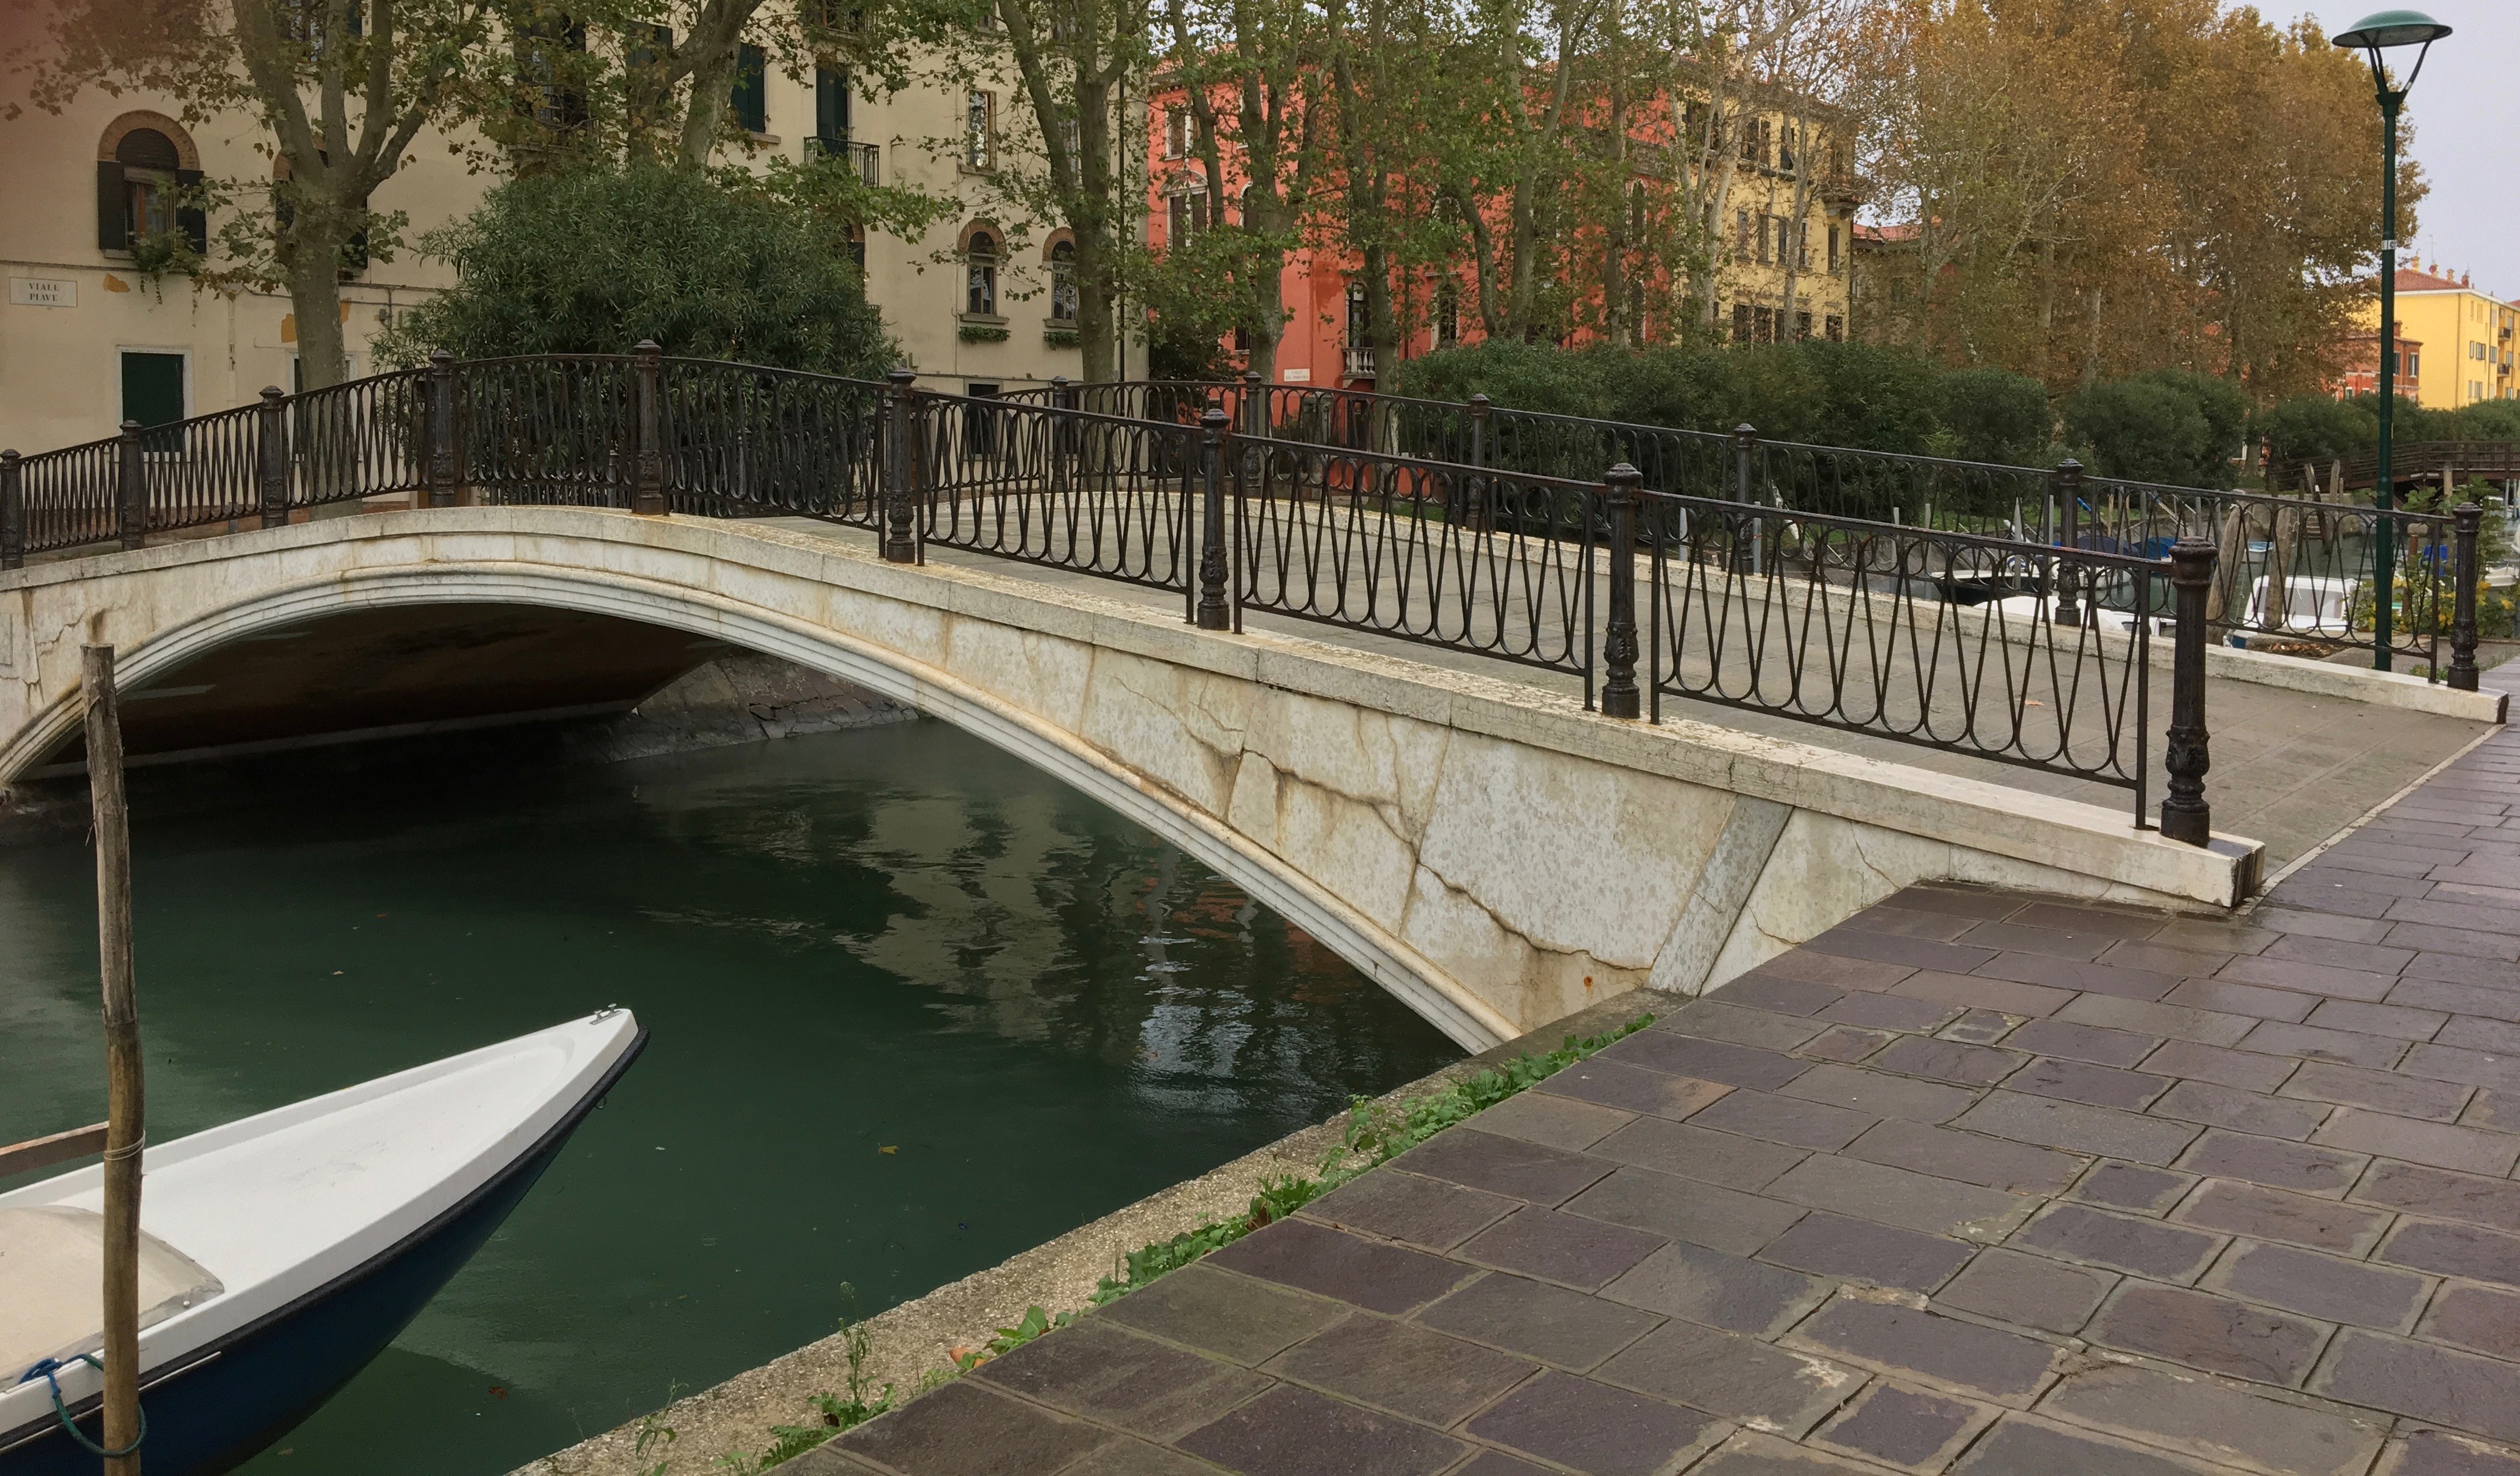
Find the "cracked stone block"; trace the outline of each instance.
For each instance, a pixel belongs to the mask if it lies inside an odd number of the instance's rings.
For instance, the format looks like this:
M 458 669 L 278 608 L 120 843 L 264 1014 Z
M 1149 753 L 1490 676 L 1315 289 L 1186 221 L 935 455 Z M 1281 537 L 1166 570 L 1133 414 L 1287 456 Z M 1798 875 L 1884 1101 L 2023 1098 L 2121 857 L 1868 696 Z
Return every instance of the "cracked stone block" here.
M 2520 1232 L 2520 1183 L 2382 1160 L 2374 1164 L 2349 1197 L 2434 1218 L 2451 1220 Z
M 1681 1241 L 1665 1246 L 1600 1292 L 1613 1301 L 1734 1331 L 1774 1336 L 1828 1295 L 1828 1284 L 1817 1278 Z
M 2376 1255 L 2376 1260 L 2427 1272 L 2520 1287 L 2520 1237 L 2467 1225 L 2405 1219 Z
M 2242 1241 L 2207 1278 L 2206 1284 L 2238 1296 L 2298 1312 L 2322 1320 L 2353 1323 L 2392 1331 L 2405 1331 L 2432 1288 L 2430 1278 L 2280 1245 Z
M 1420 1311 L 1415 1319 L 1425 1325 L 1577 1371 L 1586 1371 L 1663 1321 L 1652 1313 L 1545 1283 L 1501 1274 L 1485 1276 Z
M 2131 1281 L 2122 1286 L 2092 1324 L 2087 1335 L 2094 1342 L 2136 1353 L 2147 1354 L 2193 1367 L 2271 1384 L 2295 1387 L 2306 1377 L 2332 1328 L 2324 1324 L 2197 1291 Z
M 2179 1168 L 2203 1176 L 2233 1178 L 2309 1193 L 2343 1193 L 2370 1161 L 2366 1155 L 2208 1129 L 2177 1163 Z
M 1673 1321 L 1649 1334 L 1603 1364 L 1593 1377 L 1727 1418 L 1799 1437 L 1838 1406 L 1865 1377 L 1857 1371 L 1747 1337 L 1684 1321 Z
M 1984 1250 L 1955 1278 L 1937 1293 L 1937 1301 L 2004 1321 L 2070 1335 L 2081 1328 L 2118 1279 L 2114 1274 L 2056 1262 L 2001 1247 Z
M 2001 1412 L 1997 1409 L 1878 1380 L 1852 1405 L 1812 1438 L 1816 1444 L 1913 1471 L 1939 1471 L 1966 1442 Z
M 1973 1248 L 1964 1242 L 1835 1215 L 1815 1212 L 1760 1252 L 1762 1259 L 1795 1269 L 1848 1280 L 1928 1293 L 1948 1279 L 1969 1259 Z
M 2444 1432 L 2424 1430 L 2392 1445 L 2375 1470 L 2375 1476 L 2520 1476 L 2520 1454 Z
M 2078 1060 L 2041 1057 L 2005 1081 L 2004 1090 L 2128 1111 L 2140 1111 L 2173 1085 L 2169 1079 Z
M 2259 1136 L 2298 1141 L 2308 1140 L 2331 1111 L 2328 1107 L 2264 1096 L 2207 1082 L 2182 1081 L 2150 1105 L 2153 1114 Z
M 2069 1185 L 2084 1166 L 2083 1158 L 2003 1140 L 1886 1118 L 1841 1151 L 1844 1156 L 1906 1170 L 1944 1181 L 1954 1181 L 2021 1194 L 2051 1193 Z
M 2040 1389 L 2060 1350 L 2043 1341 L 1907 1307 L 1841 1296 L 1795 1328 L 1794 1341 L 1894 1373 L 2007 1403 L 2023 1402 Z
M 2042 1412 L 2222 1464 L 2237 1464 L 2279 1476 L 2361 1476 L 2382 1444 L 2383 1422 L 2354 1416 L 2347 1411 L 2306 1407 L 2214 1380 L 2151 1367 L 2116 1364 L 2068 1374 L 2041 1405 Z
M 2222 1248 L 2226 1237 L 2108 1213 L 2070 1203 L 2051 1204 L 2012 1237 L 2015 1245 L 2173 1282 L 2191 1281 Z
M 1719 1084 L 1596 1059 L 1567 1067 L 1535 1086 L 1532 1094 L 1570 1097 L 1613 1108 L 1675 1119 L 1689 1116 L 1731 1090 Z
M 1910 1075 L 1933 1078 L 1974 1087 L 1990 1085 L 2014 1071 L 2029 1058 L 2026 1054 L 1980 1044 L 1911 1036 L 1896 1042 L 1872 1062 L 1882 1069 Z
M 1817 1153 L 1778 1178 L 1766 1190 L 1771 1195 L 1863 1219 L 1877 1221 L 1930 1233 L 1992 1241 L 2004 1237 L 2036 1205 L 2035 1199 L 1850 1157 Z
M 2520 1361 L 2520 1296 L 2484 1286 L 2452 1285 L 2442 1292 L 2425 1317 L 2421 1335 L 2500 1359 Z
M 2520 1438 L 2520 1365 L 2356 1328 L 2343 1329 L 2311 1388 L 2330 1398 L 2410 1416 L 2509 1443 Z
M 2208 1229 L 2290 1242 L 2346 1255 L 2361 1256 L 2374 1246 L 2393 1217 L 2331 1199 L 2312 1197 L 2240 1182 L 2213 1179 L 2170 1216 L 2174 1221 Z

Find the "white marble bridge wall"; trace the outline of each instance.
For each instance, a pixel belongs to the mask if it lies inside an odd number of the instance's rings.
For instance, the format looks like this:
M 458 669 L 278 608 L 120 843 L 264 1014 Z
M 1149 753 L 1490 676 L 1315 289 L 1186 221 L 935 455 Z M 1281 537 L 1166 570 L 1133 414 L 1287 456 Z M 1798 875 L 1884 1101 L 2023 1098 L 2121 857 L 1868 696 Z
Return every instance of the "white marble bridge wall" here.
M 1623 724 L 1526 686 L 1283 636 L 1198 633 L 1162 609 L 984 571 L 882 564 L 863 537 L 572 509 L 453 509 L 388 514 L 200 540 L 0 574 L 0 784 L 27 769 L 78 725 L 78 645 L 114 642 L 126 692 L 143 690 L 223 641 L 361 606 L 498 601 L 598 611 L 717 637 L 870 687 L 1006 747 L 1172 839 L 1325 942 L 1465 1046 L 1486 1046 L 1646 982 L 1689 993 L 1713 986 L 1916 879 L 1965 879 L 2169 907 L 2228 906 L 2249 863 L 2247 841 L 2204 852 L 2134 830 L 2124 814 L 1696 723 Z

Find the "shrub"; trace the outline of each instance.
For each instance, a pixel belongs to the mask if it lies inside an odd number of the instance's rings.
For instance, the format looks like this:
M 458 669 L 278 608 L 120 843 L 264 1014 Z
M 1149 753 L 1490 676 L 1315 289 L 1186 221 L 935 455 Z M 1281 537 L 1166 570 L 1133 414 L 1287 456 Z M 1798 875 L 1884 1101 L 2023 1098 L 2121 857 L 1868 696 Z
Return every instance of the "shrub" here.
M 899 357 L 865 294 L 839 221 L 744 183 L 645 164 L 617 170 L 583 170 L 519 178 L 493 189 L 473 214 L 424 239 L 423 250 L 458 265 L 460 284 L 403 313 L 378 347 L 386 360 L 413 363 L 439 347 L 465 358 L 542 353 L 621 352 L 647 337 L 672 355 L 723 359 L 837 375 L 878 379 Z
M 2034 379 L 2005 370 L 1982 366 L 1943 375 L 1940 387 L 1941 435 L 1938 448 L 1942 453 L 1969 461 L 2028 466 L 2041 461 L 2052 434 L 2053 416 L 2044 387 Z
M 2238 390 L 2227 381 L 2182 370 L 2150 370 L 2124 380 L 2096 383 L 2067 401 L 2064 418 L 2068 437 L 2089 449 L 2092 465 L 2101 475 L 2176 485 L 2220 487 L 2232 481 L 2230 461 L 2245 422 L 2246 405 Z
M 2310 394 L 2284 399 L 2255 416 L 2253 426 L 2264 446 L 2271 483 L 2297 477 L 2298 464 L 2305 460 L 2324 463 L 2374 444 L 2377 419 L 2362 407 L 2324 395 Z

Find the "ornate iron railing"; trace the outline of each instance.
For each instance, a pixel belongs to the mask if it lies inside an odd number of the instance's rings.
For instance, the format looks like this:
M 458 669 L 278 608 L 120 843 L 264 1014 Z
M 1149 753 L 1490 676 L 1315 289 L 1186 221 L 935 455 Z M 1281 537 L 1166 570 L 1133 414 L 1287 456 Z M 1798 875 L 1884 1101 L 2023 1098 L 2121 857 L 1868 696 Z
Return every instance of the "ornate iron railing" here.
M 1985 468 L 2066 485 L 2039 538 L 1911 519 L 1878 480 L 1921 460 L 1496 412 L 1386 397 L 1174 385 L 1062 385 L 995 399 L 922 393 L 907 370 L 883 383 L 662 355 L 647 344 L 634 352 L 432 364 L 292 396 L 33 457 L 0 454 L 0 565 L 191 529 L 269 525 L 325 507 L 392 496 L 418 506 L 557 503 L 721 517 L 799 515 L 865 528 L 896 562 L 946 547 L 1175 592 L 1195 625 L 1238 630 L 1249 611 L 1307 621 L 1570 676 L 1603 713 L 1660 720 L 1668 701 L 1704 701 L 2131 788 L 2138 826 L 2148 821 L 2154 686 L 2168 676 L 2164 832 L 2205 843 L 2205 643 L 2237 597 L 2201 532 L 2265 515 L 2275 545 L 2328 536 L 2305 521 L 2323 510 L 2288 500 L 2153 490 L 2141 519 L 2092 522 L 2070 474 Z M 2476 509 L 2460 509 L 2446 537 L 2412 543 L 2430 628 L 2452 633 L 2452 684 L 2473 688 Z M 1890 515 L 1874 519 L 1801 506 L 1833 499 Z M 1566 476 L 1609 449 L 1640 458 Z M 2166 672 L 2155 656 L 2155 628 L 2174 637 Z

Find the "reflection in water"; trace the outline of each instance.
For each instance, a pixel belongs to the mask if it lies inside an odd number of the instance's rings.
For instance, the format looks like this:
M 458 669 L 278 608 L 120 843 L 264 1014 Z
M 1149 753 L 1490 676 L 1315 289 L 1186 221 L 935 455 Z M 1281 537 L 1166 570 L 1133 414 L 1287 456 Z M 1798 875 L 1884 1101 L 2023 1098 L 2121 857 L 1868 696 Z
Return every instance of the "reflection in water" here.
M 1454 1058 L 1452 1046 L 1339 961 L 1206 870 L 1071 791 L 940 724 L 925 722 L 590 771 L 400 750 L 235 768 L 136 774 L 138 948 L 154 1135 L 162 1139 L 619 1002 L 655 1033 L 648 1053 L 496 1240 L 344 1396 L 248 1469 L 260 1473 L 492 1474 L 831 1331 L 839 1319 L 910 1298 Z M 0 1141 L 98 1119 L 104 1098 L 88 855 L 73 846 L 0 851 Z

